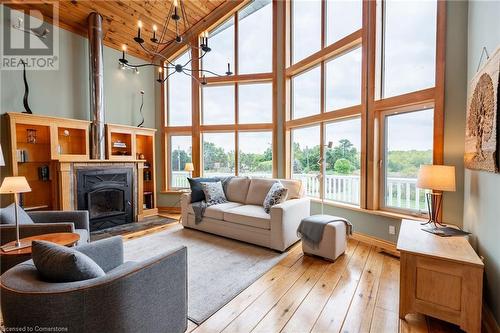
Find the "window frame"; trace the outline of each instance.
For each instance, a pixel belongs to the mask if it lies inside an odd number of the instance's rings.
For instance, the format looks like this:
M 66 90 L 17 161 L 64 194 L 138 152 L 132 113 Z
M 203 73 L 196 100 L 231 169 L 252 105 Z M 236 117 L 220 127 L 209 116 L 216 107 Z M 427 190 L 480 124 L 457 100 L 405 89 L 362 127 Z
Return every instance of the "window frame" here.
M 234 65 L 232 76 L 206 77 L 207 86 L 216 85 L 234 84 L 235 94 L 234 102 L 235 118 L 235 124 L 207 125 L 202 124 L 202 89 L 198 82 L 201 78 L 196 70 L 202 67 L 201 61 L 192 61 L 194 77 L 192 81 L 192 118 L 192 124 L 188 126 L 168 126 L 167 120 L 168 112 L 167 108 L 168 88 L 168 79 L 161 88 L 162 121 L 163 127 L 162 139 L 163 161 L 163 172 L 162 193 L 177 193 L 180 189 L 170 187 L 170 136 L 181 135 L 188 132 L 192 137 L 192 161 L 194 165 L 193 177 L 200 177 L 203 173 L 203 152 L 202 139 L 203 133 L 212 132 L 235 132 L 235 175 L 238 175 L 239 168 L 238 153 L 239 149 L 238 140 L 238 131 L 249 131 L 253 132 L 266 131 L 272 131 L 273 168 L 273 177 L 277 177 L 277 150 L 277 134 L 278 130 L 277 117 L 277 106 L 278 100 L 274 92 L 272 99 L 272 123 L 239 124 L 238 115 L 238 83 L 246 84 L 271 82 L 273 92 L 277 91 L 277 63 L 275 59 L 277 55 L 275 46 L 272 51 L 272 71 L 265 73 L 239 74 L 238 69 L 238 34 L 239 11 L 247 6 L 251 1 L 245 1 L 232 8 L 230 12 L 224 15 L 219 19 L 211 23 L 207 30 L 213 30 L 231 18 L 234 18 Z M 202 30 L 197 35 L 193 36 L 189 44 L 174 52 L 168 59 L 174 59 L 191 47 L 192 58 L 198 58 L 200 53 L 199 49 L 190 45 L 198 45 Z M 277 25 L 276 21 L 277 11 L 277 2 L 272 0 L 272 44 L 276 45 Z

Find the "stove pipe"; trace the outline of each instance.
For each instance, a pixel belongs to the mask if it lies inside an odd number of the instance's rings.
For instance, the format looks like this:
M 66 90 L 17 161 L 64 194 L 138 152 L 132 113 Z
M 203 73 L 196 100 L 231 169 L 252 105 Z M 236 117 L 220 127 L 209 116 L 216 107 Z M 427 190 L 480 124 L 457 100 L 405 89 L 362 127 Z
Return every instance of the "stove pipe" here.
M 105 160 L 105 132 L 104 128 L 105 120 L 104 108 L 103 75 L 103 50 L 102 41 L 103 37 L 102 26 L 102 16 L 96 12 L 91 12 L 87 18 L 88 24 L 89 53 L 90 95 L 90 117 L 91 121 L 90 136 L 90 158 L 94 159 Z

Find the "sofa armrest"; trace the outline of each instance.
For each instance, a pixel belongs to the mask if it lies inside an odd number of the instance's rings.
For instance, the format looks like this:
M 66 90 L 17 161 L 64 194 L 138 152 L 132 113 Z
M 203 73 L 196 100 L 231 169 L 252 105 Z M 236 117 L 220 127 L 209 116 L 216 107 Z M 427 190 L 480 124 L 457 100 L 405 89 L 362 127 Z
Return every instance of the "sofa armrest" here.
M 27 224 L 23 224 L 19 225 L 20 238 L 24 238 L 34 236 L 51 233 L 70 232 L 74 232 L 74 227 L 73 223 L 45 223 Z M 0 225 L 0 244 L 2 245 L 16 239 L 16 226 L 11 224 L 7 225 Z
M 298 226 L 303 218 L 310 216 L 310 200 L 307 198 L 296 199 L 288 200 L 280 204 L 271 207 L 271 247 L 276 250 L 283 251 L 299 240 L 297 233 Z
M 46 223 L 69 222 L 73 222 L 75 229 L 84 229 L 89 231 L 89 215 L 88 211 L 80 210 L 82 211 L 42 211 L 28 212 L 28 214 L 31 218 L 36 224 L 41 223 Z
M 107 272 L 123 264 L 124 260 L 123 241 L 121 236 L 116 236 L 75 247 L 75 249 L 87 255 L 93 260 L 106 272 Z
M 186 192 L 181 194 L 180 202 L 181 204 L 181 213 L 182 223 L 184 226 L 188 226 L 188 208 L 191 203 L 191 194 L 190 192 Z

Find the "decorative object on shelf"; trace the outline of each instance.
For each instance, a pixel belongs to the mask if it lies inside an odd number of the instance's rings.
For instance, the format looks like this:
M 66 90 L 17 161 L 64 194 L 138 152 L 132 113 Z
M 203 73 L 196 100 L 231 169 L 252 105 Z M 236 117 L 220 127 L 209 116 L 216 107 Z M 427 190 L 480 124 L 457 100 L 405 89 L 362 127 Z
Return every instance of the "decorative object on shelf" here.
M 466 168 L 494 172 L 499 172 L 500 159 L 499 144 L 500 138 L 498 126 L 498 113 L 499 103 L 498 96 L 499 92 L 500 66 L 500 46 L 490 58 L 485 47 L 481 56 L 486 53 L 487 61 L 480 70 L 481 61 L 480 61 L 477 73 L 470 82 L 467 111 L 465 143 L 465 154 L 464 159 Z
M 69 130 L 68 129 L 64 129 L 63 131 L 63 135 L 64 137 L 68 137 L 70 134 Z
M 158 67 L 158 77 L 157 82 L 163 83 L 172 75 L 176 73 L 181 73 L 191 77 L 202 85 L 206 84 L 205 74 L 208 73 L 217 76 L 224 76 L 206 69 L 193 69 L 188 67 L 192 62 L 201 60 L 211 49 L 208 44 L 208 33 L 204 31 L 199 39 L 199 45 L 190 45 L 190 47 L 200 50 L 201 54 L 198 58 L 193 59 L 192 56 L 185 64 L 174 64 L 166 57 L 158 51 L 159 47 L 166 47 L 174 43 L 181 45 L 190 43 L 191 39 L 192 27 L 189 21 L 184 4 L 184 0 L 172 0 L 172 3 L 165 19 L 161 34 L 157 35 L 158 26 L 153 25 L 153 35 L 149 40 L 154 45 L 153 49 L 148 49 L 144 44 L 145 40 L 141 34 L 142 22 L 138 20 L 138 30 L 137 35 L 133 39 L 139 46 L 151 56 L 153 60 L 149 63 L 137 64 L 130 64 L 126 57 L 127 45 L 122 45 L 122 57 L 118 60 L 125 68 L 137 68 L 149 66 Z M 174 20 L 176 37 L 172 40 L 168 40 L 167 33 L 167 29 L 171 24 Z M 232 75 L 229 61 L 225 75 Z M 202 79 L 200 82 L 198 75 L 193 75 L 193 72 L 197 72 L 201 75 Z M 159 63 L 153 62 L 158 59 Z
M 1 248 L 6 251 L 19 249 L 26 245 L 21 244 L 19 234 L 19 216 L 18 212 L 19 200 L 19 193 L 31 192 L 31 189 L 25 177 L 23 176 L 16 176 L 12 177 L 5 177 L 0 187 L 0 194 L 14 194 L 15 211 L 16 233 L 16 241 L 14 246 L 9 248 Z
M 142 90 L 140 91 L 141 97 L 141 103 L 139 111 L 141 116 L 142 120 L 137 126 L 138 128 L 143 127 L 143 126 L 145 119 L 143 114 L 142 111 L 144 103 L 144 91 Z
M 16 151 L 16 156 L 17 162 L 22 163 L 27 162 L 28 160 L 27 154 L 26 150 L 18 149 Z
M 138 157 L 139 157 L 140 160 L 144 160 L 145 159 L 145 155 L 143 153 L 139 153 Z
M 26 135 L 27 135 L 26 139 L 27 143 L 34 144 L 36 144 L 37 140 L 37 130 L 35 129 L 31 129 L 29 128 L 25 131 L 27 132 Z
M 151 171 L 149 170 L 144 170 L 144 175 L 143 179 L 146 181 L 150 181 L 151 179 Z
M 5 161 L 3 155 L 3 153 L 2 148 L 0 143 L 0 167 L 3 166 L 5 166 Z
M 42 166 L 38 168 L 39 180 L 46 181 L 50 180 L 49 179 L 49 166 L 45 165 Z
M 189 162 L 185 164 L 184 171 L 188 171 L 189 173 L 189 178 L 192 178 L 192 173 L 194 170 L 194 166 L 192 162 Z
M 116 148 L 127 148 L 127 144 L 124 142 L 119 141 L 115 141 L 114 143 L 113 141 L 113 147 Z
M 25 91 L 23 99 L 23 104 L 25 109 L 26 110 L 21 113 L 33 114 L 29 106 L 28 102 L 29 88 L 26 75 L 26 64 L 22 59 L 21 62 L 23 65 L 23 79 L 24 83 Z
M 435 165 L 421 165 L 418 174 L 417 184 L 416 185 L 418 188 L 432 190 L 426 194 L 429 217 L 429 221 L 421 225 L 426 225 L 430 223 L 434 224 L 434 228 L 438 228 L 438 226 L 446 226 L 439 222 L 439 214 L 442 203 L 442 193 L 437 191 L 449 191 L 453 192 L 456 190 L 455 177 L 455 166 Z

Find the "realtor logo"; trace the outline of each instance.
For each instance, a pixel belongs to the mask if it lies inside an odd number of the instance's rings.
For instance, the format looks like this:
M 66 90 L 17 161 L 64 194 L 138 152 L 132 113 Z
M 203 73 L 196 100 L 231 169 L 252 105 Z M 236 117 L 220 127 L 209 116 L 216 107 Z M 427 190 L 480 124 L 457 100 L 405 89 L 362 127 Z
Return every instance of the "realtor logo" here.
M 57 2 L 43 2 L 43 13 L 39 10 L 35 8 L 42 3 L 39 1 L 27 1 L 22 3 L 22 7 L 14 9 L 8 6 L 8 3 L 1 6 L 2 32 L 1 55 L 0 68 L 3 70 L 22 70 L 24 61 L 28 70 L 58 70 L 59 58 L 59 37 L 58 20 L 59 6 Z

